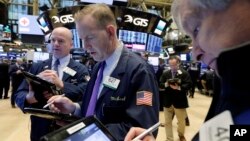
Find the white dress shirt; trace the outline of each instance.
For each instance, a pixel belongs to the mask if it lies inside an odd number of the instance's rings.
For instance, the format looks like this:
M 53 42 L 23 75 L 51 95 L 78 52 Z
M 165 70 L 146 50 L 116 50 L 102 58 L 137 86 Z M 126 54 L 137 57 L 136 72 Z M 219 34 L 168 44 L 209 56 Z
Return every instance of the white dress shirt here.
M 62 58 L 59 58 L 60 65 L 59 63 L 58 68 L 58 74 L 61 81 L 63 77 L 63 71 L 67 66 L 69 64 L 70 58 L 70 54 Z M 55 70 L 55 61 L 58 59 L 54 57 L 53 56 L 52 63 L 52 69 Z
M 103 78 L 101 84 L 99 88 L 98 95 L 98 99 L 103 88 L 103 85 L 104 79 L 106 76 L 110 76 L 112 72 L 113 72 L 117 65 L 121 55 L 123 47 L 123 43 L 121 41 L 118 47 L 117 47 L 110 57 L 105 60 L 106 65 L 105 66 L 104 70 L 103 71 Z

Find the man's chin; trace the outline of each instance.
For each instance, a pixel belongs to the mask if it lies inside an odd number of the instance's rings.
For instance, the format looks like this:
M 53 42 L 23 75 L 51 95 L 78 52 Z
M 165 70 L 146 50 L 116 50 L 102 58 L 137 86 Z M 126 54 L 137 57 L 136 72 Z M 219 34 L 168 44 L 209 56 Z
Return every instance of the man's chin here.
M 63 56 L 58 54 L 54 54 L 53 56 L 58 59 L 63 57 Z

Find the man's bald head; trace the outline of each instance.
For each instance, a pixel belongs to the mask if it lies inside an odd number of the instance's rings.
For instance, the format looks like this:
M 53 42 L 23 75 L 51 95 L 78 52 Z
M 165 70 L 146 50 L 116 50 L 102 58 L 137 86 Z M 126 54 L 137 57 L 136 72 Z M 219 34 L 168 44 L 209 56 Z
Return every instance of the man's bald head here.
M 54 29 L 51 34 L 51 42 L 53 50 L 52 49 L 53 55 L 56 58 L 61 58 L 66 56 L 70 53 L 70 49 L 73 47 L 72 36 L 73 38 L 72 32 L 68 29 L 64 27 L 58 27 Z

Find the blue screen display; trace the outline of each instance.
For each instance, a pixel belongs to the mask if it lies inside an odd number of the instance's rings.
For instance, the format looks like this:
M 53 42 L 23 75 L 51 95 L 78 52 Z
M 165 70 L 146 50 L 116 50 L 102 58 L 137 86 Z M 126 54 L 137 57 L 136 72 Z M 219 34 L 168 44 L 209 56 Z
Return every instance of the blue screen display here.
M 118 36 L 119 40 L 123 41 L 123 42 L 127 48 L 138 51 L 145 51 L 146 49 L 147 37 L 147 33 L 133 31 L 125 30 L 119 30 L 119 32 Z
M 147 44 L 147 49 L 145 49 L 149 52 L 160 53 L 161 51 L 162 44 L 163 40 L 162 38 L 152 35 L 149 34 Z

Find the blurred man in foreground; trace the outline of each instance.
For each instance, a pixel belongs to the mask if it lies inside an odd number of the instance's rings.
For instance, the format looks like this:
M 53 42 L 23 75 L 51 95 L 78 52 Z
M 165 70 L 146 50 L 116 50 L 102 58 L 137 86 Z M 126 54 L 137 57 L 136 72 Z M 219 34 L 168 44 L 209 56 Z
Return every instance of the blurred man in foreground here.
M 250 124 L 250 101 L 249 103 L 250 96 L 249 85 L 246 81 L 250 80 L 250 74 L 246 70 L 245 66 L 249 66 L 249 61 L 245 56 L 249 56 L 250 40 L 250 13 L 248 12 L 250 8 L 250 0 L 198 0 L 175 0 L 172 6 L 172 14 L 177 25 L 181 29 L 192 38 L 193 44 L 193 58 L 203 61 L 205 63 L 215 70 L 221 81 L 222 90 L 221 93 L 214 94 L 214 98 L 206 119 L 209 119 L 221 113 L 226 110 L 230 111 L 234 124 Z M 222 122 L 217 122 L 217 125 Z

